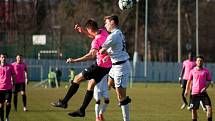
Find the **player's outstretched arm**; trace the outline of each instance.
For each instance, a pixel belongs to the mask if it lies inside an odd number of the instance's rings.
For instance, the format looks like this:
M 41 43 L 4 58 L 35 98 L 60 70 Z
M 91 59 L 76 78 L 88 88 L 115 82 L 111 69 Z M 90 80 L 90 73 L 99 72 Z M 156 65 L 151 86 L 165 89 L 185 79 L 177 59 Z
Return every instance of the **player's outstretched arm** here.
M 89 51 L 90 52 L 85 55 L 79 58 L 74 59 L 72 58 L 68 58 L 66 62 L 69 63 L 81 62 L 89 60 L 95 59 L 97 51 L 96 49 L 92 49 Z
M 186 89 L 184 95 L 185 96 L 187 96 L 190 91 L 191 87 L 191 80 L 188 80 L 187 82 Z

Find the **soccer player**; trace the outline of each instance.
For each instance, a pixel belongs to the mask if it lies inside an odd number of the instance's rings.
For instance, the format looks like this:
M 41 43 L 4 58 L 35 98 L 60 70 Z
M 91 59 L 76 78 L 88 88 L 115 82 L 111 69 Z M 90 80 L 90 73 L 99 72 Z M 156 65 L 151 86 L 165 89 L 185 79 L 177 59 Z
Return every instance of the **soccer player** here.
M 119 21 L 118 16 L 114 15 L 110 15 L 112 16 L 107 16 L 104 18 L 105 22 L 105 26 L 107 30 L 108 31 L 112 33 L 107 37 L 107 39 L 103 45 L 101 50 L 100 51 L 101 53 L 105 53 L 107 52 L 111 59 L 112 63 L 112 67 L 109 73 L 110 76 L 114 82 L 115 86 L 116 93 L 118 98 L 119 104 L 122 110 L 123 118 L 124 121 L 130 121 L 129 106 L 129 102 L 130 104 L 131 100 L 126 94 L 126 90 L 128 83 L 131 67 L 129 60 L 130 57 L 126 51 L 125 44 L 125 38 L 123 34 L 119 28 L 118 29 Z
M 105 112 L 108 105 L 110 101 L 109 99 L 108 90 L 107 76 L 103 77 L 102 81 L 99 82 L 94 88 L 94 99 L 96 100 L 95 109 L 96 121 L 103 121 L 104 119 L 104 112 Z M 101 99 L 104 98 L 104 102 L 101 106 Z
M 6 55 L 4 54 L 0 54 L 0 115 L 1 121 L 4 121 L 4 106 L 6 103 L 6 121 L 9 121 L 9 114 L 11 109 L 11 105 L 12 91 L 13 83 L 15 80 L 15 73 L 11 64 L 7 64 L 6 61 Z
M 190 91 L 191 90 L 192 90 L 191 95 L 191 102 L 190 106 L 192 111 L 192 119 L 193 121 L 197 121 L 197 111 L 199 107 L 200 101 L 206 106 L 207 110 L 207 115 L 208 121 L 212 121 L 212 110 L 211 101 L 208 95 L 206 90 L 210 84 L 211 82 L 211 76 L 207 68 L 204 68 L 203 65 L 204 60 L 203 56 L 197 56 L 196 59 L 196 67 L 193 69 L 191 71 L 189 75 L 189 79 L 187 83 L 185 94 L 186 97 Z
M 181 107 L 181 109 L 184 109 L 188 104 L 188 103 L 185 96 L 184 97 L 184 93 L 186 88 L 187 81 L 189 78 L 189 74 L 192 69 L 196 66 L 196 62 L 195 61 L 192 53 L 190 51 L 188 54 L 188 59 L 184 61 L 183 62 L 183 67 L 179 78 L 179 82 L 182 88 L 182 95 L 183 103 Z
M 85 55 L 79 58 L 73 59 L 75 58 L 69 58 L 67 59 L 67 63 L 73 63 L 85 61 L 93 59 L 96 57 L 96 64 L 92 64 L 89 68 L 84 69 L 82 72 L 75 76 L 75 77 L 66 95 L 63 100 L 59 100 L 59 101 L 55 103 L 51 103 L 54 107 L 58 107 L 67 108 L 67 104 L 69 100 L 77 91 L 79 87 L 80 83 L 86 80 L 90 80 L 88 84 L 87 91 L 85 95 L 85 97 L 81 107 L 76 111 L 67 114 L 74 117 L 84 117 L 85 115 L 85 111 L 88 105 L 92 99 L 93 97 L 93 90 L 95 85 L 100 82 L 103 77 L 107 74 L 108 74 L 112 65 L 110 58 L 107 59 L 107 61 L 103 62 L 103 58 L 108 55 L 102 55 L 102 54 L 98 52 L 102 45 L 105 41 L 108 35 L 107 31 L 103 29 L 99 29 L 96 21 L 92 19 L 90 19 L 85 23 L 86 30 L 81 27 L 78 25 L 75 26 L 75 29 L 79 32 L 84 33 L 88 36 L 92 38 L 93 38 L 90 51 Z
M 16 112 L 17 110 L 18 94 L 20 92 L 22 96 L 23 106 L 23 111 L 28 111 L 27 108 L 27 104 L 26 89 L 25 91 L 26 86 L 28 83 L 28 77 L 27 64 L 23 62 L 23 56 L 21 54 L 17 54 L 16 59 L 16 61 L 12 63 L 12 65 L 14 69 L 16 75 L 16 79 L 14 91 L 14 108 Z

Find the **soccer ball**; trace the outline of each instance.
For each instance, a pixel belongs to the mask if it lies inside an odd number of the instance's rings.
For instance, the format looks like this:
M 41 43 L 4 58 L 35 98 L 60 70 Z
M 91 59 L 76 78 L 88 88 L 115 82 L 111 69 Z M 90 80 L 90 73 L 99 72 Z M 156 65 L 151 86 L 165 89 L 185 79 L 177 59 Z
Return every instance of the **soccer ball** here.
M 118 3 L 119 7 L 121 10 L 130 9 L 133 5 L 133 0 L 119 0 Z

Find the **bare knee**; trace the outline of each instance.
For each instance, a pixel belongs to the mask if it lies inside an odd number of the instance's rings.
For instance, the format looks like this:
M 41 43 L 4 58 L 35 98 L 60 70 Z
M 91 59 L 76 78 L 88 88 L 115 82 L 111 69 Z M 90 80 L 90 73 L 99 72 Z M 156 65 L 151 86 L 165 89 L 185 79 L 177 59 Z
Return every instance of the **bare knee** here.
M 73 81 L 75 83 L 79 84 L 86 79 L 84 77 L 81 72 L 80 74 L 76 75 Z
M 95 80 L 90 80 L 88 83 L 87 91 L 88 90 L 94 90 L 94 88 L 96 84 Z

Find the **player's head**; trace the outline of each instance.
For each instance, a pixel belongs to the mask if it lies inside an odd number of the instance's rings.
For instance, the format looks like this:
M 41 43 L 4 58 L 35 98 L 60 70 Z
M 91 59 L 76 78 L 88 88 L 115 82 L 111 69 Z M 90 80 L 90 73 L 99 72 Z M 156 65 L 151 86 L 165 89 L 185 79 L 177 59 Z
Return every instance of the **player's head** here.
M 196 61 L 197 67 L 201 67 L 199 68 L 203 67 L 204 57 L 200 55 L 196 57 Z
M 16 61 L 17 63 L 21 63 L 23 59 L 23 56 L 21 54 L 17 54 L 16 57 Z
M 107 16 L 104 18 L 105 24 L 105 28 L 108 29 L 106 30 L 110 32 L 119 25 L 119 20 L 117 15 L 109 15 L 111 16 Z
M 98 31 L 99 27 L 98 29 L 98 24 L 97 23 L 94 19 L 91 19 L 87 20 L 87 21 L 85 25 L 86 28 L 89 34 L 93 35 L 94 33 Z
M 1 53 L 0 56 L 0 61 L 1 65 L 6 63 L 6 59 L 7 55 L 3 53 Z
M 188 58 L 189 60 L 193 60 L 194 58 L 194 54 L 191 52 L 188 53 Z

